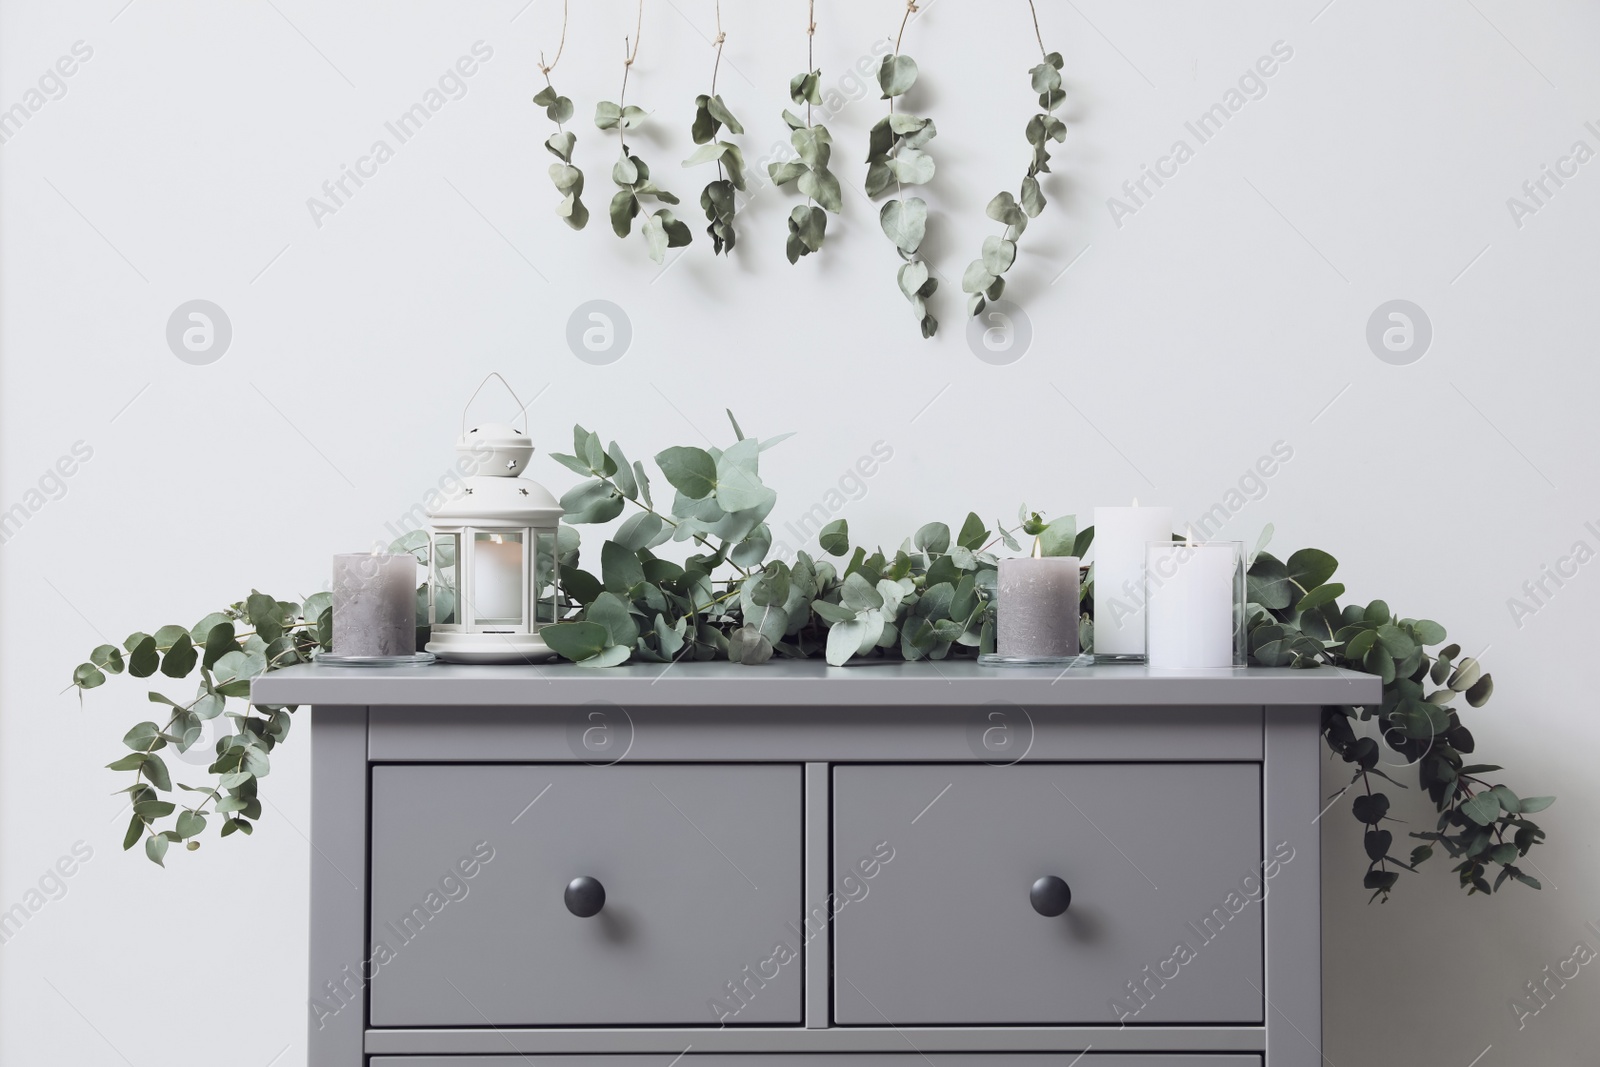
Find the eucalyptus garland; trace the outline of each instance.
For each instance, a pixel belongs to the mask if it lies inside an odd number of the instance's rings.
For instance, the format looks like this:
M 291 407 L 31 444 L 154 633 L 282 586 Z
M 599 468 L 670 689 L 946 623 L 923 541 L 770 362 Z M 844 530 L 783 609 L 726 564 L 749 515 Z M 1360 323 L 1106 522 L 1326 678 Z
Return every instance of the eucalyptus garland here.
M 842 210 L 842 186 L 829 169 L 832 139 L 826 127 L 812 122 L 812 107 L 822 103 L 820 88 L 821 72 L 812 62 L 815 31 L 814 4 L 813 0 L 808 5 L 808 43 L 807 70 L 791 78 L 789 89 L 791 101 L 806 108 L 803 119 L 786 109 L 781 114 L 791 131 L 790 140 L 798 159 L 769 164 L 769 177 L 779 187 L 793 182 L 799 192 L 807 197 L 807 203 L 793 208 L 787 221 L 786 255 L 792 265 L 800 258 L 821 250 L 826 235 L 827 213 L 839 214 Z
M 1338 796 L 1359 785 L 1350 811 L 1365 828 L 1363 843 L 1369 862 L 1363 885 L 1385 900 L 1404 869 L 1412 871 L 1442 848 L 1453 861 L 1460 884 L 1470 893 L 1493 893 L 1509 878 L 1539 890 L 1542 884 L 1519 863 L 1546 835 L 1529 817 L 1554 803 L 1554 797 L 1519 797 L 1508 787 L 1482 777 L 1503 768 L 1494 764 L 1468 762 L 1476 741 L 1455 710 L 1458 700 L 1479 708 L 1493 695 L 1493 678 L 1455 643 L 1430 651 L 1447 640 L 1446 628 L 1433 621 L 1400 617 L 1383 601 L 1339 607 L 1345 586 L 1330 581 L 1338 565 L 1332 556 L 1317 550 L 1300 550 L 1282 562 L 1263 550 L 1272 533 L 1269 525 L 1248 570 L 1249 636 L 1252 661 L 1265 666 L 1310 667 L 1323 664 L 1374 674 L 1384 680 L 1383 701 L 1378 707 L 1330 707 L 1323 710 L 1323 735 L 1330 750 L 1353 768 L 1351 782 Z M 1410 832 L 1418 842 L 1405 860 L 1394 855 L 1389 796 L 1373 788 L 1374 777 L 1405 789 L 1384 768 L 1413 770 L 1439 815 L 1433 830 Z M 1356 733 L 1360 723 L 1371 723 L 1377 736 Z M 1400 762 L 1386 761 L 1386 752 L 1400 755 Z
M 589 211 L 581 201 L 584 179 L 582 171 L 571 162 L 576 139 L 574 134 L 564 130 L 564 125 L 574 115 L 574 105 L 570 98 L 558 94 L 551 83 L 550 74 L 560 60 L 564 47 L 567 25 L 567 6 L 564 2 L 561 37 L 555 59 L 546 65 L 542 51 L 540 57 L 540 70 L 548 84 L 533 97 L 533 103 L 546 109 L 546 116 L 556 124 L 557 132 L 545 140 L 545 147 L 561 161 L 551 165 L 549 171 L 551 179 L 562 198 L 557 207 L 557 212 L 572 229 L 582 230 L 589 219 Z
M 769 560 L 776 493 L 760 479 L 760 455 L 789 435 L 759 440 L 746 436 L 730 413 L 735 441 L 725 448 L 678 446 L 656 453 L 655 464 L 675 493 L 669 509 L 655 506 L 645 465 L 578 425 L 572 453 L 551 456 L 583 479 L 560 499 L 566 516 L 557 538 L 562 620 L 540 630 L 556 653 L 585 667 L 723 659 L 754 665 L 778 657 L 822 657 L 836 666 L 865 659 L 940 660 L 993 649 L 998 546 L 1020 552 L 1015 533 L 1033 537 L 1043 555 L 1083 557 L 1095 535 L 1066 515 L 1048 521 L 1024 508 L 1012 528 L 968 514 L 957 530 L 939 521 L 924 525 L 892 552 L 853 545 L 846 520 L 832 520 L 819 534 L 821 554 Z M 1368 866 L 1362 884 L 1385 899 L 1400 877 L 1444 850 L 1467 893 L 1495 893 L 1509 880 L 1541 889 L 1525 860 L 1546 834 L 1530 817 L 1553 803 L 1551 796 L 1521 797 L 1491 776 L 1499 765 L 1469 762 L 1476 744 L 1457 707 L 1480 708 L 1494 692 L 1492 679 L 1431 621 L 1402 617 L 1381 600 L 1341 607 L 1334 557 L 1306 548 L 1281 560 L 1267 552 L 1269 526 L 1248 566 L 1248 639 L 1254 665 L 1329 666 L 1375 674 L 1383 681 L 1379 706 L 1324 708 L 1322 728 L 1327 747 L 1352 769 L 1350 812 L 1363 827 Z M 122 739 L 130 751 L 108 767 L 133 779 L 124 789 L 132 808 L 124 843 L 162 864 L 172 843 L 196 850 L 206 829 L 249 834 L 264 812 L 258 790 L 277 745 L 288 739 L 294 706 L 250 706 L 250 680 L 331 647 L 330 594 L 290 602 L 255 592 L 192 626 L 170 625 L 98 647 L 72 673 L 80 694 L 123 672 L 137 678 L 198 679 L 193 697 L 147 694 L 164 715 L 135 724 Z M 1414 773 L 1439 815 L 1433 828 L 1410 833 L 1419 843 L 1403 858 L 1395 853 L 1389 797 L 1373 785 L 1402 770 Z M 220 715 L 234 728 L 216 741 L 203 783 L 175 782 L 161 752 L 187 753 Z M 585 562 L 578 526 L 610 522 L 631 513 Z M 1093 648 L 1093 569 L 1079 591 L 1083 647 Z M 428 535 L 418 530 L 393 545 L 427 563 Z M 656 554 L 671 541 L 686 546 L 682 563 Z M 419 641 L 426 642 L 426 587 L 419 591 Z
M 644 213 L 640 227 L 650 258 L 659 264 L 663 261 L 666 249 L 691 244 L 692 235 L 688 227 L 666 208 L 645 212 L 642 201 L 647 198 L 674 205 L 680 202 L 676 196 L 656 186 L 650 177 L 650 168 L 629 148 L 626 132 L 641 126 L 647 117 L 644 109 L 625 103 L 628 75 L 637 57 L 644 1 L 640 0 L 638 25 L 630 49 L 625 41 L 624 73 L 618 102 L 602 101 L 597 106 L 594 123 L 602 131 L 616 129 L 619 135 L 620 154 L 612 169 L 612 179 L 618 190 L 611 201 L 609 212 L 612 228 L 620 239 L 629 236 L 634 218 Z
M 928 213 L 926 202 L 919 197 L 902 198 L 904 185 L 922 185 L 931 180 L 935 172 L 934 158 L 922 149 L 937 134 L 933 120 L 896 112 L 895 100 L 913 87 L 919 74 L 916 62 L 900 50 L 906 26 L 917 7 L 915 0 L 908 0 L 893 52 L 882 57 L 877 76 L 889 113 L 872 127 L 867 157 L 866 193 L 875 199 L 893 187 L 896 195 L 880 210 L 880 224 L 904 262 L 897 273 L 898 286 L 911 305 L 925 339 L 935 335 L 938 323 L 926 304 L 939 285 L 918 253 L 925 236 Z
M 962 288 L 968 295 L 968 311 L 973 316 L 980 314 L 987 302 L 998 299 L 1005 288 L 1004 276 L 1015 261 L 1018 240 L 1030 220 L 1041 213 L 1046 203 L 1039 176 L 1050 172 L 1047 141 L 1063 142 L 1066 135 L 1066 125 L 1053 113 L 1065 97 L 1061 76 L 1064 60 L 1059 52 L 1046 53 L 1039 29 L 1036 9 L 1030 0 L 1030 8 L 1043 62 L 1029 69 L 1032 88 L 1037 93 L 1041 112 L 1032 116 L 1025 127 L 1025 136 L 1032 149 L 1032 157 L 1017 197 L 1004 190 L 987 204 L 986 214 L 1005 227 L 1000 235 L 985 238 L 981 256 L 970 263 L 963 274 Z
M 735 243 L 734 217 L 736 210 L 735 191 L 745 191 L 744 158 L 739 147 L 730 141 L 715 139 L 724 125 L 733 135 L 742 135 L 745 131 L 716 92 L 716 84 L 726 35 L 720 26 L 720 0 L 716 6 L 717 18 L 716 55 L 709 93 L 696 96 L 694 121 L 691 132 L 694 142 L 702 146 L 683 162 L 685 167 L 716 161 L 718 178 L 707 184 L 699 198 L 710 224 L 706 232 L 712 237 L 714 254 L 731 251 Z

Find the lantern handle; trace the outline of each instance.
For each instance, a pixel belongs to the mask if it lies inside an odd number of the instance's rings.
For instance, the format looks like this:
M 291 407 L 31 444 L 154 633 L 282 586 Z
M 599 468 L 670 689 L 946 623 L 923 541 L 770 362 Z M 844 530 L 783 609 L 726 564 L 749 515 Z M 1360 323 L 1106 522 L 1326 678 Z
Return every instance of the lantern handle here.
M 518 405 L 520 416 L 523 422 L 523 432 L 526 436 L 528 431 L 527 408 L 503 376 L 498 372 L 490 372 L 483 380 L 469 399 L 463 410 L 461 428 L 461 433 L 465 437 L 467 416 L 470 407 L 484 387 L 488 385 L 491 379 L 497 379 Z

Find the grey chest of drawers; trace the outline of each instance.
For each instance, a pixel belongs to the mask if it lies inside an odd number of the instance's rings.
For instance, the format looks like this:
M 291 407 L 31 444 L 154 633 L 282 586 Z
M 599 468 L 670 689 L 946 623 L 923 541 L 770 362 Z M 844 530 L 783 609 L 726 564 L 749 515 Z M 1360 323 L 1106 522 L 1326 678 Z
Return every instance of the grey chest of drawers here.
M 639 1067 L 697 1062 L 725 1067 L 1239 1067 L 1316 1067 L 1321 1061 L 1319 707 L 1379 701 L 1378 679 L 1329 669 L 1160 676 L 1132 666 L 994 672 L 961 663 L 856 666 L 685 664 L 594 672 L 568 666 L 357 671 L 295 666 L 255 682 L 256 703 L 311 705 L 312 817 L 309 1063 L 314 1067 Z

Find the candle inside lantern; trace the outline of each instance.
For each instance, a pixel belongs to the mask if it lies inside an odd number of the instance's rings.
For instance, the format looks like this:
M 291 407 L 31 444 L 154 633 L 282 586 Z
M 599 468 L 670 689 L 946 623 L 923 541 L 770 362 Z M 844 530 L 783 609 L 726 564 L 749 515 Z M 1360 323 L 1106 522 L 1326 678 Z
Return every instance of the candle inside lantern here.
M 1076 557 L 1036 557 L 1002 560 L 998 564 L 997 599 L 996 654 L 1010 658 L 1071 658 L 1079 652 L 1078 617 L 1080 560 Z
M 407 656 L 416 654 L 416 613 L 417 561 L 411 554 L 346 553 L 333 556 L 332 619 L 332 651 L 339 656 Z
M 1148 667 L 1158 669 L 1202 669 L 1229 668 L 1237 665 L 1243 575 L 1241 542 L 1193 542 L 1192 535 L 1187 542 L 1155 541 L 1147 546 L 1145 570 Z
M 520 625 L 523 617 L 523 546 L 521 533 L 480 533 L 475 537 L 471 590 L 473 618 L 480 623 L 502 623 Z
M 1145 609 L 1144 571 L 1146 543 L 1171 539 L 1172 509 L 1164 507 L 1139 507 L 1136 499 L 1131 507 L 1103 507 L 1094 509 L 1094 651 L 1097 656 L 1139 658 L 1145 654 Z

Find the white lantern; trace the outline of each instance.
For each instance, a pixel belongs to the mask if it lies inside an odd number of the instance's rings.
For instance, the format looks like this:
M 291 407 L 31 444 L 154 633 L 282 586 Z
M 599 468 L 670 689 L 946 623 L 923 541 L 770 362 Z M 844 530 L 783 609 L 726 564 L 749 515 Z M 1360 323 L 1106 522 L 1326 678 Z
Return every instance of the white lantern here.
M 548 489 L 521 475 L 535 450 L 525 431 L 500 422 L 464 428 L 456 451 L 473 465 L 461 491 L 429 512 L 431 543 L 429 589 L 431 638 L 426 649 L 443 660 L 466 663 L 523 663 L 551 659 L 554 654 L 539 636 L 539 628 L 557 621 L 558 575 L 557 535 L 562 509 Z

